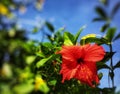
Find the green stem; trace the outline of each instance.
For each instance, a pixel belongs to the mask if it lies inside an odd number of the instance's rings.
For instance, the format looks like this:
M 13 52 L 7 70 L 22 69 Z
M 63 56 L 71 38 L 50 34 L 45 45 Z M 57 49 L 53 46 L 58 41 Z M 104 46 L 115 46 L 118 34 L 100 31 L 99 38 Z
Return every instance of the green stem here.
M 108 75 L 108 85 L 110 89 L 110 78 L 109 74 Z M 108 73 L 109 73 L 110 73 L 110 68 L 109 71 Z
M 113 58 L 111 56 L 110 61 L 111 73 L 112 86 L 113 88 L 114 86 L 114 75 L 113 62 Z M 113 51 L 112 44 L 109 45 L 110 49 L 110 53 L 114 52 Z

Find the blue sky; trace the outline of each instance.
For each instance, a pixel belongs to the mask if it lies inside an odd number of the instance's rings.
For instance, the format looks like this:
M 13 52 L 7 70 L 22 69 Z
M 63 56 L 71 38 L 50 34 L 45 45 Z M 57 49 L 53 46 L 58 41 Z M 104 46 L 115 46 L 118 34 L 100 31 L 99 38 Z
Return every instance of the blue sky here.
M 94 22 L 93 24 L 92 20 L 93 18 L 98 16 L 96 13 L 94 8 L 98 5 L 100 5 L 100 4 L 99 0 L 45 0 L 44 6 L 42 10 L 38 12 L 38 11 L 35 10 L 33 5 L 29 6 L 25 14 L 22 14 L 18 13 L 17 16 L 19 20 L 18 21 L 19 26 L 26 29 L 28 31 L 29 35 L 28 37 L 31 39 L 36 39 L 41 40 L 42 35 L 41 34 L 34 35 L 30 34 L 33 29 L 34 26 L 40 26 L 46 20 L 51 22 L 54 26 L 56 30 L 60 28 L 65 26 L 66 30 L 67 30 L 74 34 L 75 33 L 79 30 L 79 28 L 85 25 L 87 26 L 85 30 L 83 31 L 81 36 L 83 36 L 87 34 L 92 33 L 104 35 L 103 33 L 100 33 L 100 27 L 105 23 L 101 22 Z M 120 39 L 113 44 L 113 47 L 114 51 L 117 51 L 117 53 L 114 57 L 114 61 L 116 62 L 119 61 L 120 57 L 120 49 L 119 51 L 120 43 Z M 113 20 L 111 25 L 117 27 L 117 33 L 120 32 L 120 9 L 115 16 L 115 17 Z M 101 71 L 104 72 L 104 76 L 102 80 L 101 79 L 101 83 L 100 87 L 108 87 L 108 71 L 104 70 Z M 118 84 L 120 81 L 120 69 L 116 70 L 115 71 L 116 75 L 115 76 L 115 86 L 116 84 L 119 88 L 120 86 L 120 84 Z M 109 13 L 114 5 L 115 4 L 120 1 L 120 0 L 110 0 L 110 3 L 108 8 L 106 9 L 108 12 Z M 107 47 L 106 50 L 108 49 Z M 102 4 L 101 6 L 103 6 Z M 109 62 L 108 63 L 109 65 Z

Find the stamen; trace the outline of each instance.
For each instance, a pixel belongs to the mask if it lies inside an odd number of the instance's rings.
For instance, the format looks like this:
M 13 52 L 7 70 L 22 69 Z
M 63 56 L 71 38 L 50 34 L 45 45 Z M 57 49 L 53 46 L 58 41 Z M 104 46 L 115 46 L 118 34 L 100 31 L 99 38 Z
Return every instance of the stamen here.
M 77 63 L 82 63 L 83 61 L 82 57 L 81 59 L 80 57 L 78 60 L 77 58 Z

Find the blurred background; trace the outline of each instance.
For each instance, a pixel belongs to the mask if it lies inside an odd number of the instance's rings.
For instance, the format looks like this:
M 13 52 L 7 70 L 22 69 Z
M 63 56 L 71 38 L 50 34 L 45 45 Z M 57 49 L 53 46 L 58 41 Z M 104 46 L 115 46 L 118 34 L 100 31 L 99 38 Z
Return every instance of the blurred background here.
M 34 51 L 34 46 L 32 42 L 33 41 L 41 42 L 48 41 L 47 37 L 52 36 L 52 32 L 50 31 L 55 31 L 62 27 L 74 34 L 83 26 L 85 25 L 86 27 L 82 33 L 81 36 L 83 36 L 87 34 L 94 33 L 101 37 L 105 35 L 105 32 L 108 27 L 117 27 L 117 33 L 115 34 L 120 36 L 120 0 L 1 0 L 0 3 L 0 69 L 1 67 L 0 73 L 1 77 L 5 77 L 6 84 L 13 76 L 14 78 L 14 74 L 17 75 L 15 71 L 21 72 L 17 67 L 21 67 L 21 68 L 25 67 L 24 61 L 28 55 L 33 55 L 31 51 Z M 118 62 L 120 58 L 120 40 L 118 40 L 114 42 L 113 50 L 118 53 L 114 56 L 114 61 Z M 102 71 L 104 75 L 101 81 L 100 87 L 102 88 L 104 87 L 108 87 L 108 70 L 100 70 Z M 117 90 L 120 90 L 120 83 L 119 85 L 120 79 L 120 69 L 116 69 L 118 70 L 115 70 L 115 86 L 117 86 Z M 4 85 L 3 84 L 2 88 L 9 88 L 8 86 Z M 13 72 L 10 69 L 15 67 L 16 66 L 16 70 L 15 68 Z M 11 67 L 8 62 L 14 63 Z M 109 48 L 105 47 L 106 51 L 109 50 L 107 49 Z M 26 41 L 30 40 L 30 42 Z M 8 76 L 9 80 L 7 78 Z

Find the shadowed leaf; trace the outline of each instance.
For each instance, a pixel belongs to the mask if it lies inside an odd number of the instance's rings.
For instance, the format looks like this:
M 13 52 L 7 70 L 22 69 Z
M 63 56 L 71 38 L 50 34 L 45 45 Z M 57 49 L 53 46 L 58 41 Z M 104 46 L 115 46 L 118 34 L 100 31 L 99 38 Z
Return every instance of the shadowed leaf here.
M 106 53 L 102 61 L 100 62 L 104 62 L 104 63 L 108 61 L 115 53 L 116 52 L 106 52 Z
M 34 27 L 32 31 L 34 33 L 36 33 L 40 30 L 36 27 Z
M 107 16 L 106 12 L 101 8 L 103 7 L 96 7 L 95 11 L 96 9 L 96 11 L 100 16 L 101 17 L 104 19 L 108 18 L 107 17 Z
M 120 2 L 118 2 L 113 8 L 112 12 L 111 13 L 111 18 L 113 18 L 116 13 L 120 8 Z
M 105 19 L 101 18 L 95 18 L 92 20 L 93 22 L 98 21 L 105 21 Z
M 114 41 L 120 39 L 120 33 L 116 36 L 115 37 L 113 40 Z
M 100 72 L 98 75 L 99 79 L 102 79 L 103 75 L 104 74 Z
M 100 31 L 102 32 L 106 32 L 105 31 L 109 26 L 109 24 L 107 23 L 102 26 Z
M 110 0 L 99 0 L 102 4 L 107 5 L 108 5 L 108 1 Z
M 54 32 L 54 28 L 52 24 L 48 22 L 45 23 L 48 28 L 51 32 Z
M 97 64 L 97 68 L 98 70 L 103 69 L 111 69 L 107 64 L 100 62 L 98 63 Z
M 120 61 L 118 61 L 116 65 L 115 64 L 114 69 L 119 68 L 120 68 Z

